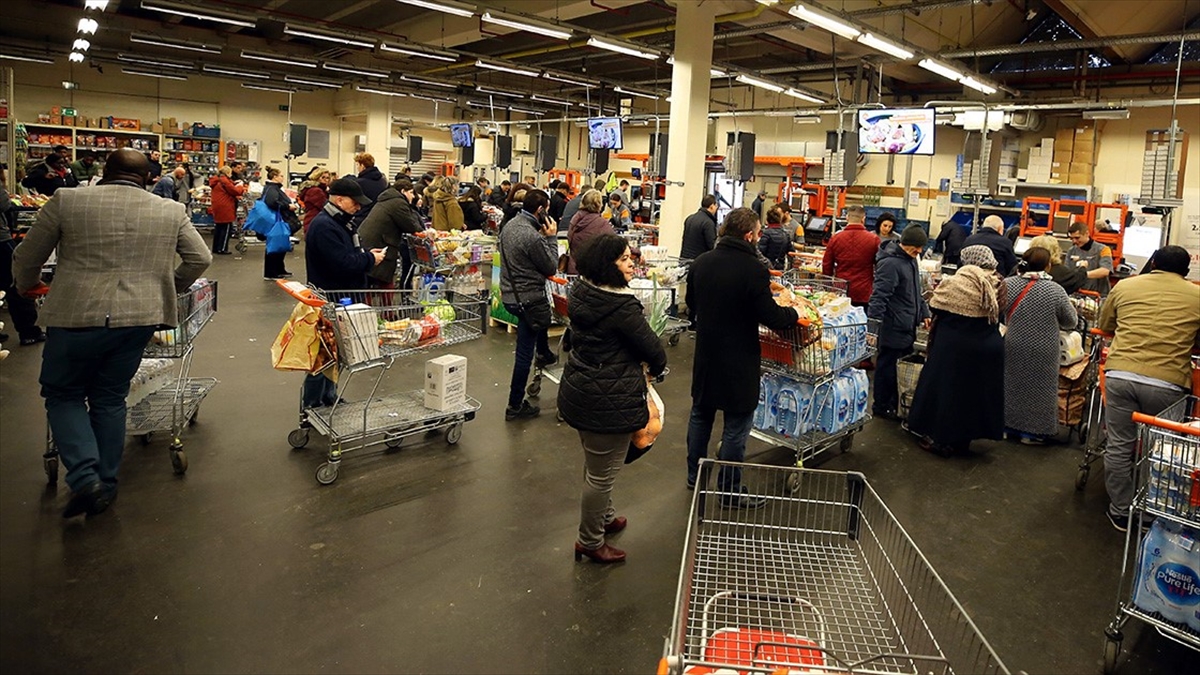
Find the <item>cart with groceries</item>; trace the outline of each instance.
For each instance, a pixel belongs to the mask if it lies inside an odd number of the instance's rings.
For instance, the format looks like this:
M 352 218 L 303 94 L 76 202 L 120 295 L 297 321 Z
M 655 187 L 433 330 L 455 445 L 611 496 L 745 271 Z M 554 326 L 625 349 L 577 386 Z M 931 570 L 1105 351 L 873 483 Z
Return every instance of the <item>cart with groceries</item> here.
M 496 248 L 496 237 L 484 234 L 483 231 L 444 232 L 428 229 L 416 234 L 406 234 L 405 239 L 414 269 L 413 276 L 414 286 L 421 289 L 434 288 L 443 288 L 451 293 L 469 296 L 479 296 L 487 293 L 489 289 L 486 277 L 482 273 L 484 261 L 491 260 Z
M 862 474 L 704 460 L 701 465 L 692 501 L 671 628 L 657 672 L 661 675 L 828 673 L 920 673 L 1001 674 L 1009 672 L 917 546 Z M 727 500 L 740 499 L 743 492 L 720 487 L 719 473 L 740 471 L 740 487 L 767 502 L 763 509 L 725 509 Z
M 316 471 L 316 481 L 325 486 L 336 481 L 344 455 L 378 446 L 396 449 L 409 437 L 440 432 L 451 446 L 460 440 L 464 423 L 473 420 L 481 402 L 466 395 L 466 365 L 464 357 L 447 355 L 431 361 L 445 367 L 441 383 L 429 383 L 428 370 L 424 389 L 397 392 L 387 391 L 383 385 L 386 373 L 401 359 L 475 339 L 483 334 L 482 318 L 486 309 L 486 299 L 455 299 L 415 290 L 321 290 L 295 282 L 278 281 L 279 285 L 303 305 L 319 312 L 318 329 L 323 349 L 330 350 L 318 372 L 336 382 L 339 395 L 332 404 L 313 407 L 300 406 L 299 425 L 287 437 L 292 449 L 305 448 L 313 431 L 328 438 L 328 458 Z M 365 380 L 366 386 L 353 388 L 354 381 Z
M 1133 618 L 1153 628 L 1165 638 L 1200 652 L 1200 477 L 1200 396 L 1187 395 L 1155 416 L 1134 412 L 1133 419 L 1138 426 L 1138 452 L 1136 468 L 1136 490 L 1129 517 L 1115 617 L 1105 631 L 1104 669 L 1107 674 L 1115 671 L 1121 654 L 1125 624 Z M 1200 661 L 1199 653 L 1191 661 Z
M 852 306 L 842 280 L 828 278 L 801 278 L 793 270 L 771 285 L 777 304 L 795 307 L 801 320 L 795 327 L 779 330 L 759 326 L 759 336 L 762 368 L 758 406 L 754 414 L 752 436 L 769 444 L 795 449 L 797 467 L 826 451 L 836 449 L 844 452 L 851 447 L 854 435 L 870 420 L 868 408 L 870 382 L 865 372 L 857 366 L 875 354 L 878 323 L 867 319 L 863 308 Z
M 131 380 L 129 393 L 126 398 L 126 435 L 140 437 L 143 443 L 149 445 L 155 433 L 171 433 L 169 455 L 174 474 L 181 475 L 187 471 L 188 463 L 182 439 L 182 430 L 196 422 L 201 403 L 219 381 L 211 377 L 192 377 L 190 372 L 194 353 L 194 340 L 217 312 L 217 280 L 199 279 L 187 290 L 177 295 L 177 328 L 155 331 L 145 349 L 139 367 Z M 45 472 L 50 486 L 58 481 L 59 453 L 52 433 L 47 424 L 47 448 L 43 458 Z
M 1070 387 L 1072 391 L 1065 396 L 1067 422 L 1078 422 L 1072 426 L 1082 446 L 1083 455 L 1077 469 L 1075 481 L 1076 490 L 1081 491 L 1086 487 L 1093 464 L 1103 456 L 1107 441 L 1105 420 L 1104 369 L 1110 343 L 1113 335 L 1091 327 L 1084 335 L 1086 356 L 1080 363 L 1060 374 L 1060 408 L 1063 404 L 1064 389 Z M 1076 371 L 1081 371 L 1073 382 L 1069 377 Z

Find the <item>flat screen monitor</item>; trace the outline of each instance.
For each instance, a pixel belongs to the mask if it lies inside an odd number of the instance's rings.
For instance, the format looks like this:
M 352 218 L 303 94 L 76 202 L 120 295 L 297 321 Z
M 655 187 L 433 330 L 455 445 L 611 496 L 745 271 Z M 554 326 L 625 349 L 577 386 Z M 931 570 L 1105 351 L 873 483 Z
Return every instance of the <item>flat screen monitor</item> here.
M 452 146 L 458 148 L 473 147 L 473 133 L 470 124 L 452 124 L 450 127 Z
M 829 218 L 819 217 L 812 217 L 804 228 L 808 231 L 813 232 L 824 232 L 828 226 L 829 222 Z
M 1024 254 L 1029 249 L 1032 242 L 1032 237 L 1020 237 L 1014 244 L 1014 253 L 1019 256 Z
M 1122 253 L 1126 261 L 1133 265 L 1137 269 L 1141 269 L 1150 257 L 1161 246 L 1162 228 L 1155 226 L 1139 225 L 1135 224 L 1126 228 L 1123 239 Z
M 641 199 L 642 195 L 642 187 L 639 185 L 632 185 L 630 188 L 630 194 L 629 196 L 630 200 L 637 200 Z
M 615 117 L 588 118 L 589 148 L 597 150 L 614 150 L 623 148 L 622 126 L 621 120 Z
M 931 108 L 914 108 L 910 109 L 863 109 L 858 111 L 858 124 L 859 153 L 869 154 L 933 155 L 935 134 L 935 110 Z

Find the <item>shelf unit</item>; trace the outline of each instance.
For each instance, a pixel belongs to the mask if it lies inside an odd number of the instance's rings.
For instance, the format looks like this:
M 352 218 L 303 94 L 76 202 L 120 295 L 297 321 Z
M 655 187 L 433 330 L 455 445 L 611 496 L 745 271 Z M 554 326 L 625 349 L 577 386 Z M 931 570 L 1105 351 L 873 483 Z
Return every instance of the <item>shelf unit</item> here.
M 164 134 L 148 131 L 120 129 L 107 129 L 49 124 L 37 122 L 26 122 L 21 125 L 30 137 L 20 150 L 30 166 L 49 154 L 54 145 L 64 145 L 71 149 L 73 159 L 77 157 L 78 151 L 87 149 L 95 152 L 103 159 L 104 154 L 123 147 L 131 147 L 144 152 L 156 150 L 162 153 L 162 163 L 169 166 L 187 160 L 192 167 L 193 172 L 203 176 L 205 180 L 216 173 L 217 168 L 222 164 L 222 143 L 219 137 L 204 137 L 181 134 Z M 95 144 L 97 138 L 113 138 L 118 147 Z M 187 149 L 190 144 L 193 149 Z
M 187 161 L 197 175 L 202 176 L 206 184 L 208 178 L 216 174 L 217 168 L 221 165 L 222 155 L 221 149 L 222 145 L 220 138 L 199 137 L 185 134 L 163 134 L 163 143 L 161 151 L 164 163 L 175 164 Z

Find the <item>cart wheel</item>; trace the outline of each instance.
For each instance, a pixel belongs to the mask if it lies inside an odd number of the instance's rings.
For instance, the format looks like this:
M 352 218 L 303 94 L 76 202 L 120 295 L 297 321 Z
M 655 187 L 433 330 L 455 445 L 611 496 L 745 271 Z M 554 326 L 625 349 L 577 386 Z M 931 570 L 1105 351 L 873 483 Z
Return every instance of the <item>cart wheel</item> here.
M 173 470 L 176 475 L 183 475 L 187 472 L 188 464 L 187 456 L 180 445 L 172 445 L 170 452 L 170 457 Z
M 457 444 L 461 438 L 462 433 L 463 423 L 459 422 L 448 428 L 446 432 L 446 442 L 451 445 Z
M 529 383 L 526 390 L 527 396 L 535 398 L 539 396 L 541 391 L 541 378 L 539 376 Z
M 854 439 L 854 434 L 850 434 L 842 439 L 839 443 L 839 449 L 842 454 L 848 451 L 852 448 Z
M 309 429 L 299 428 L 290 432 L 287 439 L 290 446 L 294 449 L 300 449 L 305 447 L 309 440 Z
M 787 487 L 790 494 L 794 495 L 799 492 L 801 484 L 801 475 L 798 473 L 791 473 L 787 479 Z
M 195 425 L 197 421 L 199 409 L 198 407 L 193 413 L 187 420 L 187 426 L 191 427 Z
M 244 238 L 239 238 L 235 244 L 235 248 L 238 252 L 243 254 L 246 252 L 247 246 L 245 242 Z
M 141 441 L 144 446 L 151 444 L 153 437 L 153 432 L 147 432 L 141 436 Z
M 319 466 L 315 474 L 317 482 L 322 485 L 329 485 L 336 481 L 338 477 L 338 465 L 327 462 Z
M 44 468 L 47 479 L 47 483 L 48 487 L 53 487 L 57 485 L 59 476 L 58 477 L 59 460 L 57 456 L 53 456 L 49 457 L 44 457 Z
M 1085 488 L 1089 478 L 1090 470 L 1090 466 L 1085 464 L 1079 468 L 1075 482 L 1075 489 L 1082 492 Z
M 679 342 L 680 338 L 678 333 L 673 333 L 668 339 L 668 345 L 672 347 L 676 346 Z
M 1103 671 L 1106 675 L 1110 675 L 1116 672 L 1117 662 L 1121 652 L 1122 641 L 1123 635 L 1119 632 L 1113 632 L 1106 630 L 1106 639 L 1104 653 L 1104 658 Z
M 399 436 L 397 437 L 390 437 L 385 440 L 385 446 L 390 449 L 396 449 L 400 448 L 404 440 L 404 436 Z

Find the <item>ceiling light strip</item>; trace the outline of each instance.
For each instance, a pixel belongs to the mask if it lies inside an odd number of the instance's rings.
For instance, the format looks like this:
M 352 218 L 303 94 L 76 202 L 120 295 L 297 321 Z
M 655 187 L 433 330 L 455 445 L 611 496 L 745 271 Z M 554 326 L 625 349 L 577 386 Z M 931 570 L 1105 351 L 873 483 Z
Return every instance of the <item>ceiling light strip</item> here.
M 609 38 L 602 38 L 591 36 L 587 43 L 590 46 L 643 59 L 652 60 L 657 60 L 662 54 L 656 50 L 631 43 L 616 40 Z
M 515 64 L 495 63 L 491 63 L 481 59 L 476 61 L 475 67 L 506 73 L 531 77 L 539 77 L 541 72 L 527 69 Z
M 596 83 L 565 76 L 553 73 L 547 71 L 543 73 L 542 77 L 546 79 L 589 89 L 598 87 Z
M 253 83 L 243 83 L 240 85 L 244 88 L 256 90 L 284 93 L 296 93 L 299 89 L 264 85 Z
M 257 79 L 270 79 L 270 74 L 265 72 L 257 71 L 241 70 L 229 69 L 206 64 L 201 67 L 203 72 L 230 76 L 235 77 L 245 77 Z
M 270 63 L 310 68 L 316 69 L 319 65 L 316 60 L 305 59 L 249 50 L 242 50 L 240 56 L 243 58 L 262 61 Z
M 475 14 L 475 8 L 464 3 L 454 2 L 447 0 L 396 0 L 399 2 L 417 7 L 446 13 L 457 16 L 470 18 Z
M 139 69 L 122 67 L 122 74 L 152 77 L 163 79 L 185 81 L 188 79 L 185 75 L 172 73 L 165 73 Z
M 223 49 L 219 46 L 191 41 L 167 38 L 160 38 L 156 36 L 146 34 L 132 33 L 129 40 L 133 43 L 207 53 L 219 54 Z
M 330 80 L 325 80 L 313 78 L 285 75 L 284 80 L 287 82 L 334 89 L 340 89 L 343 85 L 343 83 Z
M 380 89 L 360 85 L 356 85 L 355 88 L 357 91 L 395 97 L 408 97 L 409 95 L 403 92 Z
M 330 32 L 318 31 L 305 28 L 295 27 L 289 24 L 285 24 L 284 33 L 291 36 L 323 41 L 350 46 L 368 49 L 374 49 L 375 43 Z
M 401 54 L 403 55 L 447 62 L 456 62 L 459 56 L 450 52 L 419 48 L 381 42 L 379 46 L 380 50 L 385 52 Z
M 221 13 L 210 10 L 198 11 L 189 6 L 185 6 L 166 2 L 152 2 L 144 0 L 140 3 L 142 9 L 184 17 L 227 24 L 241 27 L 252 28 L 256 25 L 254 20 L 233 14 Z
M 788 10 L 790 14 L 802 20 L 848 39 L 854 40 L 863 32 L 853 26 L 826 14 L 817 11 L 803 4 L 798 4 L 793 6 Z
M 25 55 L 9 53 L 0 53 L 0 59 L 47 64 L 53 64 L 54 60 L 49 57 L 45 57 L 30 55 Z
M 660 98 L 657 94 L 639 91 L 618 86 L 613 88 L 615 92 L 629 95 L 639 97 L 656 100 Z
M 406 82 L 410 82 L 421 85 L 437 87 L 453 89 L 457 88 L 458 83 L 446 81 L 433 80 L 402 74 L 399 79 Z
M 519 17 L 489 11 L 485 11 L 481 17 L 482 21 L 534 34 L 561 40 L 569 40 L 572 36 L 572 32 L 546 23 L 536 22 Z
M 195 70 L 194 64 L 165 60 L 154 57 L 123 53 L 119 53 L 117 57 L 117 61 L 139 65 L 149 65 L 186 70 Z
M 332 62 L 324 62 L 322 65 L 323 69 L 331 71 L 383 79 L 391 76 L 391 72 Z

